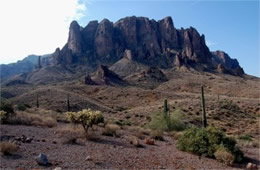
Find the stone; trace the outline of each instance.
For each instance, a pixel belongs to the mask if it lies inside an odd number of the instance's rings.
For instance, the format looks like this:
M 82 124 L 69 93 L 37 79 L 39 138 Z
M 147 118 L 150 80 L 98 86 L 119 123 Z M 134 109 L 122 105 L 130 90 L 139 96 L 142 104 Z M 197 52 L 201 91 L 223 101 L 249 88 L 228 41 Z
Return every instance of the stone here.
M 31 143 L 32 139 L 33 138 L 26 138 L 25 141 L 27 143 Z
M 87 156 L 86 159 L 88 161 L 92 161 L 92 158 L 89 156 Z
M 43 154 L 39 154 L 36 158 L 35 156 L 35 159 L 38 164 L 43 166 L 47 166 L 49 164 L 48 161 L 47 156 Z
M 146 138 L 144 141 L 145 144 L 150 145 L 154 145 L 155 143 L 154 139 Z
M 246 169 L 251 170 L 257 170 L 258 168 L 258 166 L 257 165 L 252 163 L 248 163 L 246 167 Z
M 56 167 L 52 170 L 62 170 L 62 168 L 60 167 Z
M 97 70 L 91 78 L 94 83 L 98 85 L 124 85 L 127 83 L 123 81 L 117 74 L 110 70 L 109 70 L 107 66 L 101 65 L 100 65 Z

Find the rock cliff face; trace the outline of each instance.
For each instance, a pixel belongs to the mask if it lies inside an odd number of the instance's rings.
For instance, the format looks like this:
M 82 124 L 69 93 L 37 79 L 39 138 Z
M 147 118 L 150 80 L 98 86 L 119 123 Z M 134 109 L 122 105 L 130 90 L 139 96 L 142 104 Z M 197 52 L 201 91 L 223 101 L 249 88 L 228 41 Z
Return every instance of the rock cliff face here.
M 229 55 L 222 51 L 214 51 L 216 52 L 212 52 L 212 56 L 213 62 L 211 63 L 216 63 L 218 64 L 217 71 L 221 73 L 227 73 L 236 75 L 240 75 L 244 74 L 244 72 L 242 68 L 240 66 L 237 60 L 235 59 L 230 58 Z
M 187 29 L 176 29 L 171 17 L 167 17 L 161 20 L 157 21 L 142 17 L 136 17 L 134 16 L 121 19 L 117 22 L 113 23 L 106 19 L 102 20 L 99 24 L 97 21 L 92 21 L 84 28 L 80 27 L 76 21 L 73 21 L 70 26 L 68 42 L 61 50 L 57 49 L 53 55 L 53 64 L 81 64 L 85 65 L 89 68 L 96 69 L 101 64 L 109 66 L 115 71 L 119 70 L 120 74 L 126 76 L 122 71 L 129 65 L 129 58 L 125 57 L 127 52 L 133 62 L 150 67 L 166 68 L 179 67 L 183 65 L 196 68 L 217 71 L 220 63 L 222 68 L 230 71 L 226 72 L 237 75 L 243 74 L 244 72 L 235 59 L 231 59 L 226 53 L 218 51 L 211 53 L 205 43 L 205 36 L 199 34 L 195 28 L 191 27 Z M 111 66 L 116 63 L 118 67 L 120 64 L 120 70 L 115 66 Z M 140 68 L 135 65 L 130 68 Z M 124 63 L 128 65 L 124 67 Z
M 176 29 L 171 17 L 167 17 L 161 20 L 157 21 L 142 17 L 137 17 L 133 16 L 121 19 L 114 23 L 105 18 L 102 22 L 94 21 L 89 22 L 85 28 L 81 27 L 75 20 L 70 24 L 69 33 L 69 37 L 67 42 L 62 49 L 57 48 L 51 55 L 41 56 L 41 68 L 43 69 L 47 66 L 51 65 L 60 68 L 78 68 L 83 68 L 84 72 L 90 73 L 96 71 L 100 65 L 104 65 L 122 78 L 129 76 L 151 67 L 160 69 L 177 68 L 173 70 L 182 70 L 185 68 L 200 71 L 209 71 L 242 76 L 244 73 L 237 60 L 231 58 L 223 51 L 210 52 L 205 42 L 205 36 L 199 34 L 195 28 L 191 27 L 187 29 Z M 33 56 L 13 64 L 5 65 L 0 65 L 0 73 L 1 81 L 11 76 L 22 73 L 31 72 L 35 69 L 39 69 L 37 66 L 38 56 Z M 31 57 L 33 60 L 29 60 Z
M 97 70 L 98 71 L 94 72 L 92 76 L 88 75 L 85 78 L 85 84 L 92 85 L 122 85 L 122 86 L 126 85 L 126 82 L 125 82 L 116 74 L 112 71 L 108 69 L 108 67 L 101 65 L 100 65 Z

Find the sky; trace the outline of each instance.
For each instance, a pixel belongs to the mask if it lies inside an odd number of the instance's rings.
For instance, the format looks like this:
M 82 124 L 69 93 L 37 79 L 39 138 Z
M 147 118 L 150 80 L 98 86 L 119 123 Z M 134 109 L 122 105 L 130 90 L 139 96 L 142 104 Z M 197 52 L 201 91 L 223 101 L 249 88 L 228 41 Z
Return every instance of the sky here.
M 6 64 L 20 60 L 30 54 L 42 55 L 54 52 L 57 47 L 63 48 L 68 38 L 68 29 L 71 21 L 76 20 L 83 28 L 87 25 L 89 21 L 96 20 L 100 21 L 105 18 L 113 22 L 118 20 L 127 16 L 144 16 L 153 19 L 158 20 L 168 16 L 172 17 L 174 25 L 177 29 L 191 27 L 195 27 L 199 33 L 205 35 L 206 42 L 211 51 L 222 50 L 229 54 L 232 58 L 236 58 L 244 69 L 246 73 L 260 77 L 260 37 L 259 32 L 260 28 L 259 21 L 259 11 L 260 5 L 259 0 L 177 0 L 0 0 L 0 20 L 1 24 L 0 31 L 0 45 L 1 49 L 0 56 L 0 64 Z

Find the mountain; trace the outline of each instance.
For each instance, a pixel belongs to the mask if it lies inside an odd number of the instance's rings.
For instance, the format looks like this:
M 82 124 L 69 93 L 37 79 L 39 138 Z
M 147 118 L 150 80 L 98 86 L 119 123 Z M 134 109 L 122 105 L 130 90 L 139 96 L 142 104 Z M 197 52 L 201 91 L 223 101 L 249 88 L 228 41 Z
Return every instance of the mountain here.
M 187 29 L 177 29 L 175 28 L 171 17 L 167 17 L 161 20 L 157 21 L 142 17 L 137 17 L 134 16 L 121 19 L 114 23 L 110 22 L 107 18 L 98 23 L 97 21 L 92 21 L 84 28 L 80 27 L 76 21 L 73 21 L 70 26 L 68 41 L 62 49 L 57 49 L 53 55 L 54 64 L 62 64 L 66 65 L 75 64 L 83 64 L 90 68 L 97 68 L 99 64 L 111 66 L 112 70 L 117 71 L 123 76 L 130 74 L 122 72 L 124 65 L 129 66 L 129 60 L 127 61 L 125 56 L 126 50 L 131 56 L 131 68 L 135 67 L 138 69 L 137 63 L 141 65 L 151 66 L 165 69 L 169 68 L 178 67 L 185 65 L 202 71 L 206 70 L 211 71 L 217 71 L 218 65 L 220 64 L 229 71 L 228 73 L 236 75 L 240 75 L 244 74 L 243 70 L 239 65 L 237 60 L 231 59 L 226 53 L 218 51 L 211 53 L 205 42 L 205 36 L 199 34 L 195 28 L 191 27 Z M 120 64 L 121 69 L 117 69 Z M 112 65 L 116 63 L 116 67 Z
M 31 83 L 45 83 L 67 80 L 71 77 L 77 78 L 84 75 L 93 73 L 102 65 L 107 67 L 111 71 L 121 78 L 129 77 L 133 74 L 138 73 L 151 67 L 159 69 L 170 69 L 174 71 L 189 71 L 193 70 L 201 72 L 207 71 L 208 72 L 228 74 L 241 76 L 245 73 L 236 59 L 232 59 L 226 53 L 221 51 L 211 52 L 205 42 L 205 36 L 199 34 L 197 30 L 192 27 L 185 29 L 176 29 L 171 17 L 167 17 L 157 21 L 142 17 L 130 16 L 132 17 L 126 17 L 114 23 L 105 18 L 100 23 L 97 21 L 90 21 L 85 27 L 81 27 L 75 20 L 70 24 L 68 41 L 62 49 L 57 48 L 54 53 L 47 57 L 41 59 L 40 66 L 35 57 L 31 60 L 25 59 L 17 63 L 9 65 L 1 65 L 1 76 L 2 78 L 21 73 L 32 72 L 22 76 L 23 81 Z M 44 76 L 44 81 L 40 80 L 40 75 Z M 34 70 L 36 64 L 38 70 Z M 65 73 L 61 70 L 65 67 Z M 49 75 L 48 71 L 52 72 Z M 19 77 L 19 83 L 21 78 Z M 31 77 L 35 77 L 33 80 Z
M 0 77 L 1 81 L 7 78 L 17 74 L 30 72 L 34 70 L 38 63 L 38 60 L 39 56 L 37 55 L 30 55 L 21 60 L 17 61 L 16 63 L 6 64 L 1 64 L 0 67 Z M 41 58 L 43 65 L 48 65 L 48 61 L 51 56 L 51 54 L 48 54 L 41 56 Z

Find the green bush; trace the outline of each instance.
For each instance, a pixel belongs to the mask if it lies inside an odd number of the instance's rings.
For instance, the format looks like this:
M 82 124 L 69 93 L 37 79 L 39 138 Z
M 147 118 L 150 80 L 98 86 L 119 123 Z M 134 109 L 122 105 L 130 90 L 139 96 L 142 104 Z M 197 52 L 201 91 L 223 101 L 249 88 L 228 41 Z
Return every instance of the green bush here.
M 252 141 L 252 137 L 253 138 L 251 135 L 247 134 L 248 135 L 239 136 L 238 138 L 239 140 Z
M 5 123 L 7 119 L 7 112 L 6 112 L 2 110 L 0 110 L 0 123 Z
M 163 113 L 153 113 L 151 117 L 151 122 L 149 123 L 149 127 L 154 130 L 165 131 L 170 131 L 174 130 L 177 131 L 181 131 L 185 129 L 186 127 L 182 120 L 183 114 L 182 116 L 182 112 L 178 109 L 171 113 L 167 114 Z
M 2 123 L 6 123 L 7 119 L 11 116 L 10 115 L 14 114 L 14 110 L 12 104 L 10 102 L 4 101 L 6 102 L 2 101 L 1 100 L 0 107 L 0 112 L 1 110 L 0 115 L 0 122 Z
M 75 124 L 81 124 L 83 127 L 87 135 L 89 127 L 91 127 L 100 123 L 104 123 L 104 118 L 101 112 L 99 111 L 94 111 L 90 109 L 84 109 L 84 110 L 77 112 L 67 112 L 67 116 L 70 122 L 74 123 Z
M 9 114 L 15 113 L 14 112 L 14 111 L 13 107 L 11 103 L 7 101 L 1 101 L 0 106 L 0 110 L 2 110 L 8 113 Z
M 178 149 L 200 155 L 204 155 L 210 157 L 215 157 L 214 155 L 218 148 L 222 145 L 223 145 L 227 152 L 231 152 L 234 157 L 234 161 L 238 162 L 242 161 L 243 157 L 243 154 L 236 145 L 236 141 L 232 138 L 226 136 L 224 133 L 213 127 L 209 126 L 209 127 L 200 129 L 195 127 L 190 128 L 184 131 L 183 135 L 178 139 L 177 145 Z
M 17 109 L 20 111 L 25 111 L 26 110 L 26 106 L 23 104 L 18 104 Z
M 221 109 L 223 109 L 235 111 L 240 111 L 241 110 L 240 107 L 231 100 L 223 99 L 225 100 L 221 100 L 219 103 L 220 110 Z

